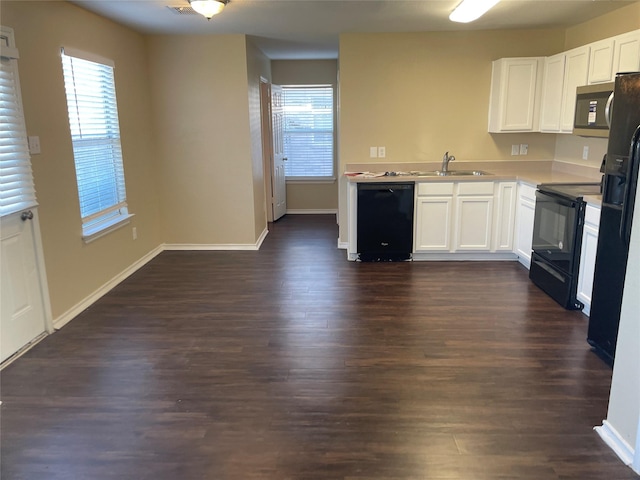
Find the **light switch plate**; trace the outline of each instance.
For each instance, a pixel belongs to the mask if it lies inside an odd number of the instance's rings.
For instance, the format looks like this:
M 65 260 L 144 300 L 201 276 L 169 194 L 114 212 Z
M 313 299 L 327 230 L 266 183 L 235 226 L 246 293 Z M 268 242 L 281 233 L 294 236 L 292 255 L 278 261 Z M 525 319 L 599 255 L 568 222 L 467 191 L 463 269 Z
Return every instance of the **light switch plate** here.
M 511 155 L 519 155 L 519 145 L 512 145 L 511 150 Z
M 370 148 L 370 158 L 377 158 L 378 156 L 378 148 L 374 146 L 373 146 L 371 147 Z
M 29 136 L 27 140 L 28 140 L 28 144 L 29 152 L 32 155 L 39 154 L 41 153 L 40 142 L 39 137 L 37 136 Z
M 386 156 L 386 147 L 382 146 L 381 146 L 379 147 L 378 148 L 378 158 L 385 158 Z
M 588 160 L 589 148 L 589 146 L 584 146 L 583 149 L 582 159 L 584 160 Z
M 528 151 L 528 144 L 520 144 L 519 153 L 521 155 L 527 155 Z

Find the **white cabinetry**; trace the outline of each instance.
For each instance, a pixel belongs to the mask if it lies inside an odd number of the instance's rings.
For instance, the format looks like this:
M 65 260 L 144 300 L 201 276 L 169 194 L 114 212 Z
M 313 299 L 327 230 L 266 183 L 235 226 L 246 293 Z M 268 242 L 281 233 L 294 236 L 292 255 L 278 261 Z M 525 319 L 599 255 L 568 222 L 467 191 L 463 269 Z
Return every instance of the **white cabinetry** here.
M 450 234 L 451 230 L 451 221 L 453 213 L 453 203 L 454 183 L 426 183 L 416 183 L 416 195 L 414 249 L 417 252 L 450 251 L 451 245 Z
M 518 198 L 516 210 L 515 245 L 515 252 L 518 256 L 519 262 L 528 268 L 530 267 L 532 247 L 532 242 L 535 212 L 535 194 L 536 188 L 522 183 L 518 185 Z
M 640 30 L 636 30 L 631 32 L 614 37 L 613 75 L 619 72 L 631 72 L 640 70 Z
M 517 188 L 515 182 L 501 182 L 496 184 L 495 199 L 494 227 L 493 236 L 493 250 L 498 251 L 512 251 L 513 247 Z
M 563 85 L 563 98 L 561 110 L 561 132 L 571 133 L 573 129 L 576 95 L 576 87 L 587 84 L 589 63 L 590 47 L 584 46 L 566 52 L 565 71 Z
M 534 131 L 538 126 L 538 108 L 540 91 L 543 57 L 529 57 L 527 58 L 505 58 L 497 60 L 492 63 L 492 74 L 489 113 L 489 132 L 493 133 L 506 132 L 527 132 Z
M 563 86 L 566 57 L 564 53 L 545 58 L 542 87 L 542 91 L 540 119 L 540 132 L 560 132 L 560 120 L 563 96 Z
M 599 208 L 591 205 L 587 205 L 585 213 L 585 220 L 583 228 L 583 233 L 577 289 L 577 299 L 584 304 L 583 312 L 588 316 L 590 313 L 590 307 L 594 274 L 598 235 L 600 212 Z
M 516 259 L 513 252 L 516 182 L 459 181 L 461 182 L 416 182 L 415 226 L 414 235 L 414 259 L 474 260 L 479 259 Z
M 613 73 L 612 69 L 614 52 L 614 38 L 610 38 L 590 44 L 590 55 L 588 81 L 589 84 L 608 82 L 612 81 L 613 77 Z
M 490 251 L 491 249 L 494 190 L 494 182 L 471 182 L 458 184 L 458 190 L 456 198 L 456 222 L 454 251 Z

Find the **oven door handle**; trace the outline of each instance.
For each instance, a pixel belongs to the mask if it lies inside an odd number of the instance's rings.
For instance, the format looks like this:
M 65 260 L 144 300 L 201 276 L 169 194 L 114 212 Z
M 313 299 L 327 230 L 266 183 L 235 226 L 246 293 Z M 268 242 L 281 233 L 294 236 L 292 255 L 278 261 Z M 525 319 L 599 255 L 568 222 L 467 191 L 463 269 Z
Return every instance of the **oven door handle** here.
M 536 197 L 536 200 L 556 203 L 571 208 L 575 208 L 576 202 L 561 196 L 546 192 L 542 192 L 538 189 L 535 193 Z

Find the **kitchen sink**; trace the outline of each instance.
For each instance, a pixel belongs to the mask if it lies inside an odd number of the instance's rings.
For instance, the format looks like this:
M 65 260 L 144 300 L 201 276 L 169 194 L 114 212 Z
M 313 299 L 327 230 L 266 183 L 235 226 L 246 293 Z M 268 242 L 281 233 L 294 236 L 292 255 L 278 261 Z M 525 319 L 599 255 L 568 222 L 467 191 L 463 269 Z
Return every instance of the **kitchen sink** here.
M 414 171 L 408 172 L 408 175 L 413 176 L 474 176 L 478 176 L 493 175 L 490 173 L 485 171 L 479 170 L 462 170 L 440 171 L 436 170 L 434 171 Z

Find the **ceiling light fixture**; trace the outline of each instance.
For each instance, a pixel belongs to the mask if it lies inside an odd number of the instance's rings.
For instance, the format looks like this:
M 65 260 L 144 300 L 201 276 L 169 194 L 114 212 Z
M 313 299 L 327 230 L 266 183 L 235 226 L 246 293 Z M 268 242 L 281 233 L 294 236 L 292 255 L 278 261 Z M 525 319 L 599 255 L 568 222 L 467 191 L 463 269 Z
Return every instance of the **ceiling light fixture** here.
M 189 0 L 190 5 L 196 12 L 201 14 L 209 20 L 215 15 L 220 13 L 229 0 Z
M 479 18 L 499 2 L 501 0 L 463 0 L 452 12 L 448 18 L 452 21 L 462 23 L 469 23 Z

